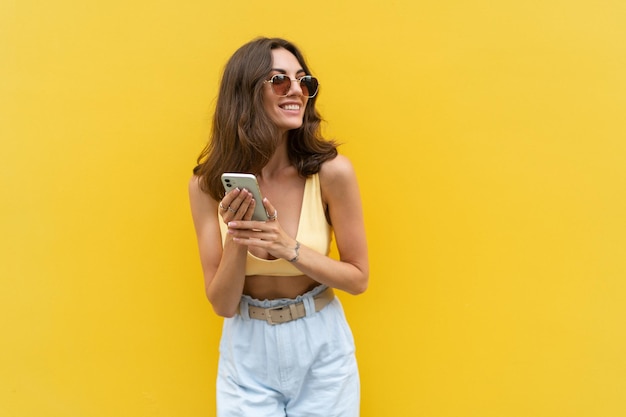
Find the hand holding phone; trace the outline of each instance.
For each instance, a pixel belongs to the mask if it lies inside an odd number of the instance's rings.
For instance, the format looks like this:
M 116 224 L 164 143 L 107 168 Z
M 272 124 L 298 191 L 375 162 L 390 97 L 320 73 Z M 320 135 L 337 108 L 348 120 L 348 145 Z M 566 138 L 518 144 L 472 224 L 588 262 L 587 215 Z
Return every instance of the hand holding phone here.
M 255 206 L 252 220 L 261 221 L 267 221 L 268 219 L 267 213 L 263 204 L 263 198 L 256 178 L 253 174 L 239 173 L 223 173 L 221 176 L 222 183 L 227 193 L 236 188 L 248 190 L 252 194 L 255 201 Z

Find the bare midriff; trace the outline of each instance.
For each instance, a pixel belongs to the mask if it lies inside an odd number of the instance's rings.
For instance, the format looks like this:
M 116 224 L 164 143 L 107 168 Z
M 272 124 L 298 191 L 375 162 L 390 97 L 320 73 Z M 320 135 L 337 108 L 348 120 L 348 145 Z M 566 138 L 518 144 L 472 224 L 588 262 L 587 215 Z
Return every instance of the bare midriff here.
M 246 277 L 244 285 L 243 294 L 248 295 L 258 300 L 288 298 L 292 299 L 309 291 L 318 286 L 318 282 L 305 275 L 295 276 L 275 276 L 255 275 Z

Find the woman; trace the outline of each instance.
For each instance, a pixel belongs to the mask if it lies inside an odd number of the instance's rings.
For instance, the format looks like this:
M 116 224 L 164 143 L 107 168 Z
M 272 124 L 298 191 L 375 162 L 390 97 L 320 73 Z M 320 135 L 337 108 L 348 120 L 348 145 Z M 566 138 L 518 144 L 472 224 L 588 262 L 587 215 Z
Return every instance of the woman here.
M 361 202 L 355 173 L 348 159 L 338 154 L 335 143 L 321 139 L 319 115 L 315 108 L 318 87 L 317 80 L 312 77 L 301 53 L 292 43 L 281 39 L 259 38 L 248 43 L 235 52 L 225 67 L 214 117 L 211 140 L 201 154 L 189 186 L 191 209 L 197 236 L 207 296 L 215 312 L 225 318 L 221 341 L 217 385 L 218 416 L 333 416 L 350 417 L 359 415 L 359 381 L 352 336 L 333 288 L 356 294 L 365 292 L 368 282 L 369 266 Z M 220 177 L 223 172 L 242 172 L 256 174 L 264 201 L 255 201 L 247 189 L 236 189 L 225 193 Z M 256 204 L 262 204 L 269 217 L 268 221 L 251 221 Z M 331 230 L 335 237 L 340 259 L 328 258 Z

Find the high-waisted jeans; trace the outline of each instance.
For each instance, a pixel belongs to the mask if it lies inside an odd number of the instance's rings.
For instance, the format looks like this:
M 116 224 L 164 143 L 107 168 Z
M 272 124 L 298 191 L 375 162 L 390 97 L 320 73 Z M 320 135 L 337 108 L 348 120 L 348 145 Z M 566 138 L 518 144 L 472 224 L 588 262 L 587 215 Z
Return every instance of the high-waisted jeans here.
M 327 288 L 319 285 L 311 291 L 294 299 L 266 300 L 262 301 L 243 296 L 240 305 L 240 314 L 224 320 L 217 380 L 217 417 L 359 417 L 360 383 L 354 351 L 354 340 L 340 303 L 337 297 L 319 312 L 315 312 L 313 297 Z M 307 317 L 276 325 L 272 325 L 264 321 L 248 318 L 247 307 L 251 305 L 267 308 L 286 305 L 301 301 L 305 303 Z

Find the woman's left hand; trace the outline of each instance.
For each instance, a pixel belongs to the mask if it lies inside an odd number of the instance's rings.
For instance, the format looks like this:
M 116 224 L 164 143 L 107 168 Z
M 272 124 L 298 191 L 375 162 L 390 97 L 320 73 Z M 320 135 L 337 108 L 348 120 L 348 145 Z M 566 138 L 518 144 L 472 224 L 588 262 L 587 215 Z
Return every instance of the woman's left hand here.
M 228 232 L 233 237 L 233 241 L 242 245 L 258 247 L 263 249 L 276 258 L 291 259 L 294 255 L 294 249 L 296 245 L 295 239 L 288 236 L 279 223 L 278 212 L 266 197 L 263 201 L 263 205 L 268 215 L 268 221 L 248 221 L 240 220 L 228 222 Z

